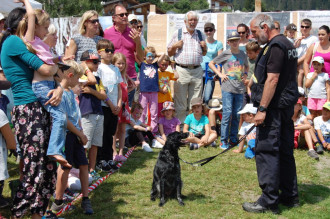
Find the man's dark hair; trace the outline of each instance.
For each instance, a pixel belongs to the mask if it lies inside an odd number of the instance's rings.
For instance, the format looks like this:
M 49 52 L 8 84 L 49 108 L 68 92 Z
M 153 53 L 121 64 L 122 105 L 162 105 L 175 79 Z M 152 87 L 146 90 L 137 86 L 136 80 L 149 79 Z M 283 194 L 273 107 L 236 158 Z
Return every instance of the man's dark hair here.
M 310 19 L 306 18 L 302 20 L 302 23 L 305 23 L 311 26 L 312 25 L 312 21 Z
M 114 4 L 110 11 L 111 14 L 109 15 L 114 16 L 116 13 L 116 9 L 117 7 L 121 7 L 125 8 L 125 6 L 123 4 L 119 3 L 115 4 Z

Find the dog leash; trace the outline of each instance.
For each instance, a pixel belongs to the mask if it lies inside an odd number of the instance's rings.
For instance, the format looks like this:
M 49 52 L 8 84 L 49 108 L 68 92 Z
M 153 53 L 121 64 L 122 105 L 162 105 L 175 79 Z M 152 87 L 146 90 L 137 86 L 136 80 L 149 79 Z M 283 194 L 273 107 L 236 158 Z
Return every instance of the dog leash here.
M 245 135 L 243 135 L 235 145 L 230 145 L 228 148 L 221 152 L 213 156 L 206 158 L 200 160 L 195 162 L 188 162 L 179 157 L 179 159 L 183 161 L 183 162 L 191 165 L 196 167 L 205 165 L 206 164 L 221 154 L 225 153 L 235 147 L 247 137 L 250 133 L 256 126 L 254 124 L 253 127 L 252 125 L 248 131 L 247 131 Z

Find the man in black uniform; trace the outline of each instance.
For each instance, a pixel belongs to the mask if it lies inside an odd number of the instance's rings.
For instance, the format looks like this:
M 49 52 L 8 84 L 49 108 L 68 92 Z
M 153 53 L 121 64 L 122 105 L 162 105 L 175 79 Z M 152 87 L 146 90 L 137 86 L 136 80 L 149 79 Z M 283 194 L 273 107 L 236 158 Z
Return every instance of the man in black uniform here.
M 258 107 L 258 111 L 255 117 L 255 125 L 257 126 L 256 149 L 256 162 L 259 185 L 262 190 L 262 194 L 256 202 L 250 203 L 245 202 L 242 207 L 246 211 L 260 213 L 268 211 L 279 214 L 278 205 L 280 203 L 290 207 L 294 207 L 299 206 L 295 160 L 293 155 L 294 141 L 294 125 L 292 119 L 295 104 L 299 95 L 296 81 L 297 61 L 297 54 L 295 49 L 286 37 L 276 31 L 274 23 L 272 18 L 265 14 L 260 14 L 253 18 L 250 24 L 252 34 L 257 39 L 259 44 L 265 44 L 257 59 L 253 81 L 254 82 L 251 88 L 252 94 L 252 100 L 255 107 Z

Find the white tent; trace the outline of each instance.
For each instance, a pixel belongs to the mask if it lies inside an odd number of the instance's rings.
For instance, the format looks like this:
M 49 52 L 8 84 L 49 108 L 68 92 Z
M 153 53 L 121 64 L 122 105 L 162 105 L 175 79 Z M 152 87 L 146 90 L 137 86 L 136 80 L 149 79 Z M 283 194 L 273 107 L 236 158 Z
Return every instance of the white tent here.
M 17 7 L 22 7 L 22 4 L 20 3 L 16 3 L 12 0 L 0 0 L 0 12 L 6 16 L 7 15 L 8 15 L 11 10 Z M 34 0 L 29 0 L 31 4 L 34 9 L 42 9 L 42 4 Z

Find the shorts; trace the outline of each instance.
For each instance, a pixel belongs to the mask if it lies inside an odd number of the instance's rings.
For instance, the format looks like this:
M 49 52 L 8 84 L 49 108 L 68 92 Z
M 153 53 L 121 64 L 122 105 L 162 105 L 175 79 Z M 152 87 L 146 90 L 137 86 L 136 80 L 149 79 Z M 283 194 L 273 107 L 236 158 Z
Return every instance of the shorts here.
M 87 144 L 83 146 L 85 147 L 83 148 L 89 149 L 93 144 L 93 146 L 102 147 L 103 139 L 103 131 L 104 119 L 104 115 L 94 114 L 87 114 L 89 115 L 84 115 L 81 120 L 82 128 L 83 128 L 83 132 L 86 136 L 88 140 Z
M 307 102 L 307 106 L 309 110 L 321 110 L 323 109 L 323 105 L 326 103 L 327 99 L 322 99 L 312 98 L 308 98 Z
M 80 142 L 77 136 L 71 132 L 67 132 L 65 146 L 65 153 L 66 159 L 70 165 L 71 165 L 76 168 L 79 168 L 79 166 L 86 165 L 88 165 L 88 161 L 86 157 L 85 150 L 83 146 Z
M 255 156 L 255 139 L 250 139 L 252 140 L 249 140 L 247 145 L 249 146 L 246 149 L 245 154 L 245 158 L 250 159 L 254 158 Z

